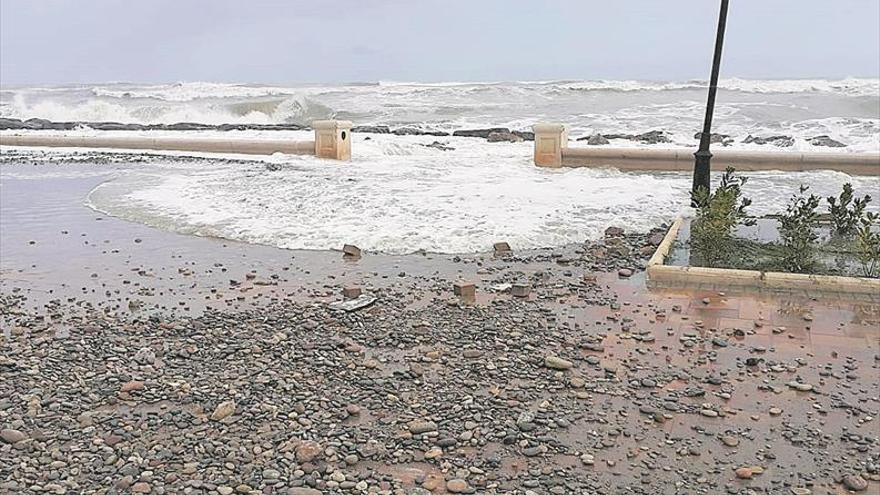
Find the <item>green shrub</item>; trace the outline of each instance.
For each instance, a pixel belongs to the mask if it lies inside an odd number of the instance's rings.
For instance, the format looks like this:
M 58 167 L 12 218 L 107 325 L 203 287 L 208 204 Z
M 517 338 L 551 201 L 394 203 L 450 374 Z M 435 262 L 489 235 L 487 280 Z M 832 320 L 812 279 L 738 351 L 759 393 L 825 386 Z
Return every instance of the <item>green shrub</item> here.
M 830 196 L 826 199 L 829 205 L 829 212 L 831 216 L 833 224 L 833 234 L 840 236 L 849 236 L 853 234 L 859 226 L 864 214 L 867 204 L 871 201 L 871 197 L 867 195 L 862 198 L 854 198 L 852 185 L 846 182 L 839 197 Z
M 692 201 L 696 208 L 696 217 L 692 224 L 691 235 L 691 243 L 692 251 L 700 264 L 711 267 L 726 266 L 730 264 L 734 250 L 733 230 L 738 224 L 755 225 L 755 220 L 748 217 L 744 210 L 751 204 L 751 200 L 742 196 L 742 187 L 747 181 L 747 177 L 735 177 L 733 167 L 727 167 L 720 184 L 713 193 L 705 188 L 698 188 L 692 195 Z
M 779 232 L 782 243 L 782 267 L 789 272 L 810 273 L 815 269 L 815 242 L 818 237 L 814 229 L 818 221 L 817 209 L 820 202 L 819 197 L 813 194 L 807 197 L 804 193 L 810 188 L 802 185 L 798 194 L 791 197 L 784 214 L 779 218 L 780 225 Z
M 880 232 L 876 231 L 874 227 L 880 217 L 880 215 L 868 212 L 862 217 L 859 224 L 856 228 L 856 245 L 859 260 L 861 263 L 864 276 L 869 277 L 880 277 Z

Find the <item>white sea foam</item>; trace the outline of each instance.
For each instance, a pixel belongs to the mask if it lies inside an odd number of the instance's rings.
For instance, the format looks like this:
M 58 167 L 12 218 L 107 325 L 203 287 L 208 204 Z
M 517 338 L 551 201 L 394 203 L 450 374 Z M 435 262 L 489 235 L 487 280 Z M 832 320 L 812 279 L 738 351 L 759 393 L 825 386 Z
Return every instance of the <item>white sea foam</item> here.
M 118 98 L 148 98 L 174 102 L 186 102 L 199 99 L 212 98 L 248 98 L 297 94 L 300 90 L 293 90 L 289 88 L 271 86 L 201 82 L 181 82 L 179 83 L 142 86 L 136 85 L 116 85 L 110 86 L 96 85 L 91 88 L 92 93 L 97 96 L 104 96 Z
M 825 92 L 831 94 L 839 94 L 849 96 L 880 96 L 880 80 L 868 78 L 849 78 L 838 80 L 812 79 L 795 79 L 773 80 L 730 78 L 723 78 L 719 80 L 718 87 L 722 89 L 752 93 L 776 93 L 787 94 L 805 92 Z M 707 87 L 707 81 L 701 80 L 694 80 L 682 82 L 660 82 L 629 80 L 621 81 L 609 81 L 600 80 L 565 83 L 551 83 L 570 89 L 598 91 L 604 90 L 623 91 L 666 91 L 692 89 L 703 89 Z
M 401 254 L 421 249 L 433 252 L 458 253 L 485 251 L 502 239 L 518 249 L 552 246 L 598 238 L 606 227 L 619 224 L 631 231 L 646 231 L 686 210 L 690 177 L 686 174 L 631 174 L 609 169 L 550 170 L 537 168 L 530 162 L 530 144 L 496 144 L 465 138 L 442 139 L 457 150 L 446 152 L 424 146 L 435 138 L 378 136 L 368 141 L 356 137 L 357 154 L 352 162 L 341 166 L 309 157 L 274 156 L 269 159 L 281 168 L 270 171 L 263 163 L 179 162 L 136 168 L 98 187 L 89 197 L 90 205 L 112 215 L 179 232 L 220 237 L 287 248 L 332 249 L 351 242 L 367 250 Z M 776 213 L 801 183 L 813 184 L 816 192 L 825 195 L 837 192 L 844 182 L 853 182 L 858 191 L 877 191 L 880 184 L 876 178 L 857 178 L 834 172 L 788 173 L 752 173 L 745 192 L 755 200 L 754 213 Z M 288 133 L 292 138 L 306 133 Z

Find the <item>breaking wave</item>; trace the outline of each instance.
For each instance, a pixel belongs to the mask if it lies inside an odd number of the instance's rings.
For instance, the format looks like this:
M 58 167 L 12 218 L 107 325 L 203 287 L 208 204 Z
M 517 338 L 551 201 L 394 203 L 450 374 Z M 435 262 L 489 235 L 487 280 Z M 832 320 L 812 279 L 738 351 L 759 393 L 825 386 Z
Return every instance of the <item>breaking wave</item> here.
M 29 98 L 22 94 L 14 94 L 11 102 L 0 105 L 0 117 L 23 118 L 39 118 L 57 122 L 83 121 L 88 122 L 116 122 L 150 124 L 169 124 L 181 122 L 193 122 L 209 124 L 275 124 L 279 123 L 309 125 L 313 120 L 333 118 L 336 114 L 333 109 L 307 97 L 299 96 L 274 97 L 228 101 L 214 101 L 210 99 L 192 103 L 158 100 L 133 103 L 125 102 L 123 98 L 79 98 L 69 101 L 47 98 L 37 99 Z
M 568 124 L 574 138 L 591 132 L 637 134 L 659 129 L 671 135 L 675 143 L 689 145 L 700 128 L 705 106 L 705 81 L 664 82 L 599 80 L 595 81 L 562 80 L 525 82 L 454 82 L 432 83 L 383 81 L 372 83 L 297 86 L 195 82 L 168 84 L 144 84 L 122 83 L 49 87 L 5 87 L 0 90 L 0 117 L 24 119 L 37 118 L 63 122 L 105 121 L 141 124 L 171 124 L 182 122 L 209 124 L 308 124 L 315 119 L 344 118 L 361 125 L 410 126 L 450 132 L 460 128 L 501 127 L 522 130 L 541 120 Z M 867 78 L 763 80 L 723 78 L 716 106 L 714 131 L 731 136 L 738 147 L 748 135 L 764 136 L 785 135 L 802 144 L 814 136 L 826 135 L 846 145 L 847 152 L 880 149 L 880 80 Z

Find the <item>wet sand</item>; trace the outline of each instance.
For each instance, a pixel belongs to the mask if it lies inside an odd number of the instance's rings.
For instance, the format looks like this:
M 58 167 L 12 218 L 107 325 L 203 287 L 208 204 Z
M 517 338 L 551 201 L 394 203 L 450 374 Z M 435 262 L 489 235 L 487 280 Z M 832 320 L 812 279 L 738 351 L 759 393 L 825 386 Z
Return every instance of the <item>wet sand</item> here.
M 0 305 L 4 337 L 0 345 L 0 492 L 19 493 L 446 493 L 817 493 L 880 492 L 880 307 L 862 302 L 693 291 L 648 291 L 642 270 L 651 242 L 648 235 L 611 236 L 596 242 L 498 257 L 487 254 L 387 256 L 367 253 L 359 260 L 344 260 L 341 252 L 293 251 L 176 234 L 108 217 L 83 206 L 84 195 L 113 171 L 113 164 L 99 165 L 95 174 L 81 174 L 88 164 L 39 165 L 41 172 L 27 178 L 5 163 L 0 178 Z M 351 285 L 359 285 L 379 300 L 367 308 L 349 313 L 328 308 Z M 460 301 L 451 291 L 458 278 L 477 282 L 476 302 Z M 532 290 L 528 298 L 514 298 L 499 285 L 527 281 Z M 619 268 L 633 269 L 633 276 L 621 277 Z

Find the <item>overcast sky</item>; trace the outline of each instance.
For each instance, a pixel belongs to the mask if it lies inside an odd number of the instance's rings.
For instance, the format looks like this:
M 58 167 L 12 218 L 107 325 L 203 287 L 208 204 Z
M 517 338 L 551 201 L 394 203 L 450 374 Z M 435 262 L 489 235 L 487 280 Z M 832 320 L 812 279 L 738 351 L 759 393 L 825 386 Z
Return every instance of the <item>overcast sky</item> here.
M 123 81 L 144 82 L 204 81 L 282 83 L 376 81 L 468 81 L 586 79 L 678 80 L 708 77 L 720 1 L 712 0 L 289 0 L 0 0 L 0 82 L 4 85 Z M 776 78 L 880 76 L 880 0 L 731 0 L 721 77 Z

